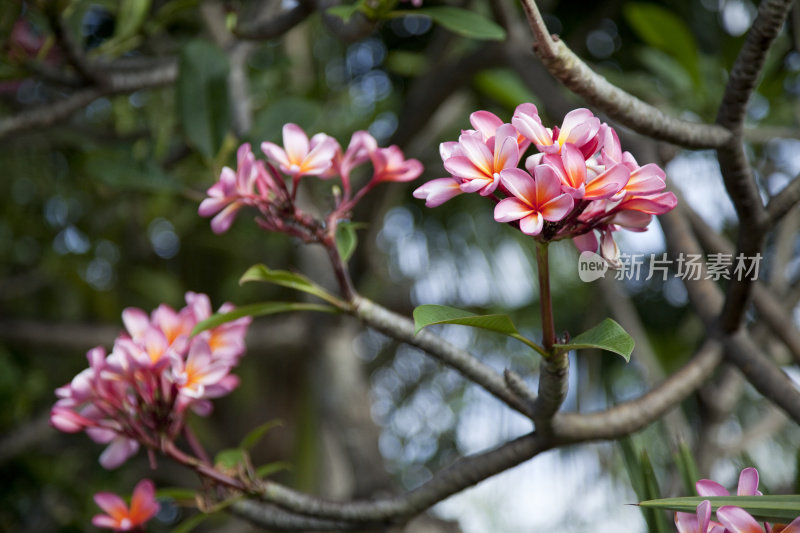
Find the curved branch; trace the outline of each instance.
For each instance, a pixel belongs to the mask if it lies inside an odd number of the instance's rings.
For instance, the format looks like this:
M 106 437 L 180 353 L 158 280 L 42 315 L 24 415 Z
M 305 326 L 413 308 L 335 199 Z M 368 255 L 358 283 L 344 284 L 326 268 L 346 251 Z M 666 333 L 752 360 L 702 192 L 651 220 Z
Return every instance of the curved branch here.
M 762 352 L 744 330 L 741 330 L 725 339 L 725 346 L 727 359 L 734 363 L 745 376 L 750 383 L 764 396 L 781 408 L 798 423 L 800 423 L 800 391 L 786 374 L 772 363 Z
M 373 302 L 360 296 L 352 298 L 353 312 L 365 324 L 398 340 L 420 348 L 438 360 L 456 370 L 464 376 L 482 387 L 512 408 L 526 416 L 531 416 L 531 409 L 507 385 L 502 376 L 466 351 L 458 348 L 428 331 L 424 330 L 415 335 L 413 322 L 407 318 L 388 310 Z
M 288 531 L 345 531 L 363 528 L 363 524 L 342 521 L 313 518 L 290 512 L 273 505 L 251 500 L 242 500 L 232 504 L 229 509 L 232 513 L 260 527 Z
M 0 139 L 10 135 L 38 128 L 47 127 L 68 119 L 73 114 L 98 98 L 166 85 L 174 82 L 177 77 L 178 71 L 177 62 L 173 60 L 151 69 L 135 71 L 119 72 L 113 74 L 107 79 L 102 87 L 95 87 L 83 89 L 75 92 L 64 99 L 45 105 L 34 108 L 0 120 Z
M 764 64 L 767 54 L 780 31 L 794 0 L 764 0 L 759 6 L 757 15 L 742 47 L 732 68 L 717 118 L 717 123 L 731 130 L 741 130 L 745 118 L 746 108 Z
M 689 148 L 717 148 L 724 145 L 731 137 L 731 133 L 726 129 L 718 125 L 700 124 L 674 118 L 617 87 L 595 72 L 575 54 L 560 40 L 550 35 L 534 0 L 523 0 L 522 4 L 525 9 L 530 27 L 536 40 L 534 51 L 548 70 L 568 88 L 607 114 L 612 118 L 642 134 Z
M 785 216 L 791 209 L 800 203 L 800 176 L 797 176 L 784 188 L 775 195 L 769 202 L 766 207 L 769 225 L 772 226 Z
M 399 496 L 368 501 L 337 502 L 320 499 L 271 482 L 265 484 L 260 495 L 266 501 L 298 514 L 315 517 L 364 523 L 402 522 L 448 497 L 492 476 L 515 466 L 550 448 L 551 442 L 534 433 L 530 433 L 488 451 L 459 459 L 449 467 L 435 474 L 433 478 L 418 488 Z
M 620 438 L 645 427 L 671 410 L 707 381 L 722 360 L 722 345 L 718 340 L 708 339 L 689 362 L 654 389 L 639 398 L 617 405 L 601 412 L 585 414 L 575 413 L 558 413 L 553 420 L 553 437 L 560 444 L 567 444 L 588 441 Z

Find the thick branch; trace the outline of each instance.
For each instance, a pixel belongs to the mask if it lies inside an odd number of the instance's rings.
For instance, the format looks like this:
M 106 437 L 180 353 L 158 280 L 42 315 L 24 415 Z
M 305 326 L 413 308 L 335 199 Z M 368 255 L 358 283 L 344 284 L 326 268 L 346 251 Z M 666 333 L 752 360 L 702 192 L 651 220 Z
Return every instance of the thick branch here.
M 586 441 L 621 438 L 645 427 L 666 414 L 707 381 L 722 360 L 722 347 L 720 341 L 708 339 L 690 361 L 658 386 L 639 398 L 617 405 L 601 412 L 588 414 L 572 413 L 558 413 L 552 421 L 553 438 L 560 444 L 566 444 Z
M 315 517 L 365 523 L 401 522 L 421 512 L 448 497 L 492 476 L 515 466 L 550 448 L 549 442 L 535 433 L 530 433 L 486 452 L 462 458 L 447 468 L 435 474 L 432 479 L 413 491 L 399 496 L 369 501 L 340 502 L 328 501 L 295 491 L 274 483 L 267 482 L 262 491 L 263 499 L 296 513 Z
M 792 322 L 788 310 L 782 306 L 776 294 L 761 282 L 757 282 L 753 288 L 753 303 L 760 316 L 773 332 L 786 346 L 796 360 L 800 363 L 800 334 Z M 734 250 L 733 246 L 725 237 L 714 232 L 691 208 L 684 207 L 685 212 L 694 232 L 707 252 L 712 253 L 732 254 Z
M 503 377 L 466 351 L 458 348 L 426 330 L 421 331 L 415 335 L 413 322 L 407 318 L 388 310 L 365 298 L 356 295 L 353 300 L 354 314 L 367 325 L 396 339 L 417 347 L 454 369 L 470 380 L 478 384 L 503 402 L 526 416 L 531 416 L 530 408 L 507 386 Z
M 356 529 L 362 529 L 364 525 L 344 521 L 313 518 L 286 511 L 276 506 L 251 500 L 242 500 L 231 505 L 230 509 L 232 513 L 260 527 L 288 531 L 346 531 Z
M 730 139 L 731 135 L 726 129 L 717 125 L 699 124 L 674 118 L 617 87 L 595 72 L 577 56 L 560 40 L 550 35 L 534 0 L 522 0 L 535 41 L 534 51 L 548 70 L 568 88 L 607 114 L 612 118 L 642 134 L 689 148 L 717 148 L 723 145 Z

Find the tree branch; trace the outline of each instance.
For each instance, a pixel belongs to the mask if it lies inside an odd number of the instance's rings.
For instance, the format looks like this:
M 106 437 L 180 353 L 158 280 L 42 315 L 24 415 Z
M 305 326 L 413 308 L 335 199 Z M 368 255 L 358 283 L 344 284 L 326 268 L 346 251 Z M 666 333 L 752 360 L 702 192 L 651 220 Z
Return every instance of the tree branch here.
M 550 72 L 568 88 L 607 114 L 612 118 L 642 134 L 689 148 L 718 148 L 730 140 L 731 133 L 721 126 L 695 123 L 674 118 L 617 87 L 595 72 L 577 56 L 560 40 L 550 35 L 534 0 L 522 0 L 531 30 L 535 38 L 534 52 Z
M 296 513 L 310 516 L 351 522 L 372 523 L 402 522 L 454 494 L 521 463 L 550 448 L 550 441 L 539 436 L 535 433 L 530 433 L 488 451 L 459 459 L 449 467 L 436 473 L 433 478 L 418 488 L 399 496 L 368 501 L 338 502 L 328 501 L 295 491 L 276 483 L 266 482 L 260 495 L 264 500 Z
M 515 394 L 507 385 L 503 377 L 468 352 L 456 347 L 425 329 L 415 335 L 413 322 L 407 318 L 388 310 L 369 300 L 360 296 L 355 296 L 352 301 L 355 316 L 367 325 L 400 341 L 418 347 L 448 366 L 456 370 L 468 379 L 478 384 L 512 408 L 526 416 L 531 417 L 531 408 Z
M 768 203 L 766 208 L 768 217 L 768 223 L 770 227 L 779 221 L 794 207 L 800 202 L 800 176 L 797 176 L 783 189 L 776 194 Z
M 553 420 L 553 437 L 559 445 L 588 441 L 620 438 L 642 429 L 667 413 L 707 381 L 722 360 L 722 345 L 718 340 L 708 339 L 688 363 L 652 390 L 639 398 L 615 406 L 601 412 L 585 414 L 577 413 L 558 413 Z

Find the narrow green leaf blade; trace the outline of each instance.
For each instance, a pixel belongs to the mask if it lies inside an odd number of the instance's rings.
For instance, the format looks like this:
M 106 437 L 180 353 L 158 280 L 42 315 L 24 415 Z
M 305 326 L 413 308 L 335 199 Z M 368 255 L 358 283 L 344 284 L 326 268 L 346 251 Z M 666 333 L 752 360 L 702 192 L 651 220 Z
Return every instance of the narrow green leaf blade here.
M 282 270 L 272 270 L 262 264 L 251 266 L 243 275 L 238 282 L 241 284 L 252 281 L 256 281 L 267 282 L 290 288 L 311 294 L 340 308 L 344 305 L 339 299 L 332 295 L 303 275 Z
M 555 344 L 556 347 L 567 350 L 588 349 L 594 348 L 608 351 L 619 354 L 628 362 L 635 344 L 634 340 L 617 322 L 607 317 L 603 322 L 579 335 L 566 344 Z
M 217 313 L 206 319 L 198 323 L 193 329 L 191 334 L 195 335 L 203 331 L 214 328 L 225 323 L 233 321 L 243 317 L 249 316 L 253 317 L 292 311 L 315 311 L 333 313 L 339 312 L 337 309 L 328 305 L 300 302 L 263 302 L 239 307 L 227 313 Z
M 760 521 L 788 523 L 800 516 L 800 495 L 768 495 L 764 496 L 728 496 L 706 497 L 696 496 L 660 499 L 640 502 L 639 506 L 648 508 L 663 509 L 673 511 L 694 513 L 698 504 L 705 500 L 709 500 L 715 512 L 719 507 L 730 505 L 739 507 L 747 511 L 755 518 Z
M 506 36 L 505 30 L 495 22 L 475 12 L 450 6 L 432 6 L 413 10 L 395 11 L 391 13 L 392 17 L 407 15 L 424 15 L 430 17 L 433 21 L 447 29 L 464 37 L 481 40 L 490 40 L 503 41 Z
M 272 420 L 260 425 L 248 433 L 241 441 L 239 447 L 240 449 L 249 450 L 253 448 L 257 443 L 261 441 L 268 432 L 277 427 L 283 426 L 283 422 L 277 418 L 276 420 Z
M 180 55 L 177 89 L 178 109 L 183 131 L 190 143 L 208 158 L 213 158 L 219 150 L 227 133 L 230 123 L 230 115 L 227 84 L 227 79 L 229 68 L 227 58 L 219 48 L 204 40 L 195 40 L 185 46 Z
M 655 472 L 646 450 L 642 450 L 639 459 L 639 467 L 642 473 L 645 486 L 645 492 L 650 500 L 661 497 L 661 492 Z M 652 515 L 648 521 L 649 531 L 652 533 L 668 533 L 670 530 L 670 525 L 665 514 L 662 510 L 655 509 L 651 509 Z
M 696 494 L 695 482 L 700 479 L 699 471 L 690 448 L 686 441 L 681 439 L 676 450 L 673 455 L 682 479 L 686 493 Z
M 520 334 L 508 315 L 495 314 L 489 315 L 477 315 L 471 312 L 447 306 L 427 304 L 414 308 L 413 315 L 415 326 L 415 334 L 425 327 L 436 324 L 454 324 L 465 325 L 497 332 L 511 336 Z

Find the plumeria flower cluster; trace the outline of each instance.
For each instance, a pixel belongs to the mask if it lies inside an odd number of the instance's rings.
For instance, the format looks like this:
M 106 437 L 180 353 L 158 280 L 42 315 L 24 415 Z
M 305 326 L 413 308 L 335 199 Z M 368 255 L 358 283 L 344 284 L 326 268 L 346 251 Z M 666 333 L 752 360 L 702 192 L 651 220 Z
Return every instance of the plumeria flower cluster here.
M 677 203 L 675 195 L 665 191 L 665 173 L 655 164 L 640 166 L 629 152 L 623 152 L 616 132 L 586 109 L 576 109 L 566 115 L 560 127 L 549 128 L 544 126 L 535 105 L 527 102 L 517 107 L 509 124 L 487 111 L 476 111 L 470 117 L 471 129 L 462 131 L 458 141 L 444 142 L 439 147 L 444 166 L 451 176 L 429 181 L 414 191 L 414 196 L 426 200 L 427 207 L 435 207 L 462 193 L 475 193 L 492 198 L 496 203 L 493 216 L 497 222 L 518 224 L 521 231 L 543 242 L 572 238 L 580 251 L 597 251 L 599 244 L 602 255 L 612 263 L 618 260 L 619 252 L 611 233 L 621 228 L 643 232 L 653 216 L 670 211 Z M 531 146 L 536 149 L 525 158 Z
M 100 457 L 100 464 L 109 469 L 121 465 L 143 445 L 150 450 L 164 450 L 165 445 L 174 441 L 184 428 L 186 414 L 190 410 L 202 416 L 208 415 L 212 410 L 211 399 L 228 394 L 238 385 L 238 378 L 230 372 L 237 364 L 245 348 L 244 339 L 251 317 L 244 317 L 191 336 L 192 329 L 201 321 L 210 317 L 213 310 L 206 294 L 187 292 L 186 306 L 178 311 L 162 304 L 149 315 L 137 308 L 126 308 L 122 315 L 126 331 L 116 339 L 110 354 L 102 347 L 93 348 L 87 354 L 89 367 L 74 377 L 70 383 L 55 390 L 59 399 L 51 409 L 50 423 L 58 429 L 70 433 L 85 431 L 93 441 L 108 445 Z M 230 312 L 234 307 L 227 303 L 220 307 L 219 312 Z
M 94 499 L 96 503 L 106 514 L 98 514 L 93 517 L 92 522 L 96 527 L 121 531 L 142 531 L 145 523 L 155 516 L 160 507 L 155 498 L 155 488 L 152 481 L 145 479 L 136 484 L 131 500 L 130 507 L 125 503 L 123 499 L 114 493 L 102 492 L 95 494 Z
M 761 524 L 746 511 L 738 506 L 721 506 L 716 512 L 717 522 L 711 520 L 711 513 L 712 507 L 709 500 L 703 500 L 698 506 L 695 514 L 675 512 L 675 522 L 678 533 L 800 533 L 800 516 L 789 524 Z M 740 474 L 737 490 L 737 496 L 746 496 L 763 495 L 758 489 L 759 475 L 755 468 L 750 467 L 743 470 Z M 711 480 L 704 479 L 697 482 L 695 486 L 698 494 L 702 497 L 729 496 L 728 490 L 718 483 Z
M 215 233 L 223 233 L 229 229 L 240 209 L 247 206 L 257 209 L 260 215 L 257 221 L 263 228 L 300 237 L 309 243 L 317 240 L 314 229 L 320 227 L 319 223 L 297 208 L 295 201 L 300 178 L 313 177 L 323 180 L 339 179 L 342 187 L 334 189 L 335 205 L 323 226 L 335 225 L 338 220 L 348 218 L 352 209 L 363 196 L 376 185 L 383 182 L 404 182 L 416 179 L 424 169 L 417 159 L 406 159 L 398 146 L 379 147 L 376 140 L 367 131 L 356 131 L 345 151 L 333 137 L 320 132 L 310 138 L 299 126 L 290 123 L 283 126 L 283 147 L 271 142 L 262 142 L 261 148 L 268 161 L 256 159 L 249 144 L 244 144 L 238 149 L 236 170 L 226 167 L 222 170 L 219 181 L 207 190 L 207 197 L 199 207 L 199 215 L 213 218 L 210 225 Z M 351 179 L 355 169 L 368 162 L 372 163 L 372 175 L 354 195 Z

